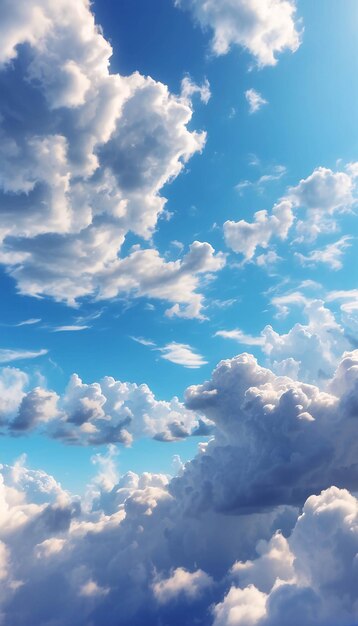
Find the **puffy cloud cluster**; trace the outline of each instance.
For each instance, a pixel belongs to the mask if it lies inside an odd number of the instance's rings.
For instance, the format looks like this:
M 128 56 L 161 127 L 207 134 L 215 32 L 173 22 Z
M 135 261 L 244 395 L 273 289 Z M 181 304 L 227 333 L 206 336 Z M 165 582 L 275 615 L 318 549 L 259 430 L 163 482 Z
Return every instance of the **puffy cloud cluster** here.
M 157 400 L 147 385 L 122 382 L 108 376 L 97 382 L 86 385 L 75 373 L 71 378 L 65 392 L 61 397 L 53 391 L 38 386 L 27 392 L 29 384 L 28 376 L 19 370 L 12 368 L 4 368 L 1 373 L 0 386 L 2 393 L 0 408 L 1 423 L 3 430 L 16 435 L 25 434 L 37 429 L 51 437 L 60 439 L 70 444 L 83 445 L 97 445 L 115 443 L 130 445 L 135 438 L 148 437 L 164 441 L 170 441 L 187 437 L 194 433 L 199 426 L 198 418 L 175 397 L 170 402 Z
M 279 334 L 271 325 L 267 325 L 258 336 L 247 335 L 239 329 L 218 331 L 216 335 L 228 339 L 232 339 L 244 345 L 254 345 L 259 347 L 266 356 L 267 365 L 277 373 L 308 382 L 324 386 L 333 374 L 343 352 L 355 347 L 354 342 L 322 300 L 312 300 L 299 293 L 294 293 L 275 301 L 280 307 L 294 304 L 302 306 L 307 323 L 296 323 L 288 332 Z
M 20 292 L 32 295 L 46 294 L 72 304 L 85 294 L 107 299 L 122 293 L 155 297 L 172 302 L 176 312 L 189 316 L 199 316 L 203 298 L 197 293 L 201 273 L 214 272 L 223 267 L 224 257 L 215 255 L 211 245 L 195 243 L 181 262 L 167 263 L 155 249 L 136 247 L 125 257 L 119 255 L 128 231 L 149 240 L 165 205 L 165 199 L 160 193 L 164 184 L 176 177 L 193 154 L 203 149 L 206 133 L 191 131 L 187 127 L 192 115 L 190 96 L 198 91 L 206 102 L 210 94 L 208 85 L 199 88 L 187 78 L 183 83 L 183 92 L 180 96 L 171 95 L 165 85 L 136 73 L 126 77 L 108 71 L 112 49 L 96 25 L 87 0 L 31 0 L 13 4 L 9 2 L 2 3 L 0 33 L 3 43 L 0 61 L 0 85 L 3 96 L 0 108 L 0 260 L 17 281 Z
M 224 0 L 219 3 L 214 0 L 176 0 L 176 5 L 191 12 L 194 18 L 203 29 L 209 29 L 213 31 L 212 50 L 217 55 L 226 54 L 233 45 L 238 45 L 246 49 L 255 59 L 259 66 L 274 65 L 277 61 L 276 55 L 287 49 L 294 52 L 299 48 L 301 35 L 299 26 L 295 19 L 295 3 L 291 0 Z
M 288 196 L 297 208 L 305 211 L 305 217 L 297 222 L 296 226 L 299 240 L 303 241 L 307 240 L 314 241 L 319 234 L 334 232 L 336 228 L 336 215 L 350 211 L 357 201 L 357 168 L 355 163 L 351 163 L 342 171 L 336 171 L 323 167 L 316 168 L 306 179 L 302 179 L 296 186 L 289 189 Z
M 82 500 L 69 494 L 52 478 L 42 472 L 27 469 L 22 458 L 14 467 L 1 467 L 0 570 L 2 581 L 0 599 L 3 622 L 18 626 L 27 623 L 83 626 L 159 624 L 214 626 L 351 626 L 358 620 L 357 603 L 358 500 L 345 489 L 357 490 L 357 406 L 358 352 L 345 355 L 331 383 L 330 394 L 321 392 L 315 387 L 280 377 L 258 366 L 252 356 L 244 355 L 219 363 L 209 383 L 188 389 L 187 402 L 216 422 L 215 438 L 170 481 L 163 475 L 129 473 L 119 478 L 113 466 L 113 449 L 107 456 L 94 458 L 100 469 Z
M 282 241 L 287 239 L 294 226 L 296 236 L 291 242 L 297 246 L 303 244 L 310 246 L 321 235 L 333 234 L 338 228 L 337 217 L 353 210 L 357 202 L 357 163 L 350 163 L 341 171 L 335 172 L 328 168 L 318 167 L 305 179 L 301 180 L 297 186 L 288 188 L 286 193 L 273 208 L 271 214 L 264 210 L 254 212 L 252 223 L 242 219 L 237 222 L 230 220 L 226 221 L 223 226 L 224 236 L 227 246 L 235 252 L 243 255 L 245 261 L 254 261 L 261 266 L 269 265 L 280 259 L 272 245 L 272 241 L 276 237 Z M 301 265 L 315 266 L 319 263 L 325 264 L 335 270 L 341 269 L 343 265 L 342 258 L 352 239 L 351 235 L 343 235 L 339 240 L 328 243 L 324 247 L 294 251 L 294 256 Z M 282 174 L 281 170 L 274 176 L 262 176 L 255 184 L 245 180 L 237 185 L 238 191 L 256 185 L 259 190 L 260 185 L 268 180 L 280 178 Z M 252 113 L 263 104 L 255 95 L 248 97 Z M 257 254 L 258 250 L 268 248 L 268 253 Z

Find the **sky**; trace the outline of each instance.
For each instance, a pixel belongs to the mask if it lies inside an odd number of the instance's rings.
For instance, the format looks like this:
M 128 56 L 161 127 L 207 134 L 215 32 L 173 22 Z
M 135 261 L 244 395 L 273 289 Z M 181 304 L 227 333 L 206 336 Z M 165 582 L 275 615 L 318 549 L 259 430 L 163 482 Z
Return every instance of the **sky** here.
M 16 3 L 0 0 L 0 402 L 0 579 L 0 624 L 15 626 L 179 625 L 246 626 L 357 626 L 358 478 L 357 470 L 358 367 L 357 210 L 358 165 L 357 0 L 101 0 L 22 0 Z

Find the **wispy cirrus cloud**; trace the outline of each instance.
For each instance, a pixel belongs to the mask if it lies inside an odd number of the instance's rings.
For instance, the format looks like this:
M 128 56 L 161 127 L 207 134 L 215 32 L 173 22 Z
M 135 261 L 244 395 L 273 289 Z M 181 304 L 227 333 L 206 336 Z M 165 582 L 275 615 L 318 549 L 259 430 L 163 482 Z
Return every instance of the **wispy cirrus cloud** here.
M 47 349 L 43 349 L 36 351 L 27 350 L 19 349 L 0 349 L 0 363 L 7 363 L 12 362 L 18 360 L 23 360 L 34 359 L 45 355 L 49 352 Z

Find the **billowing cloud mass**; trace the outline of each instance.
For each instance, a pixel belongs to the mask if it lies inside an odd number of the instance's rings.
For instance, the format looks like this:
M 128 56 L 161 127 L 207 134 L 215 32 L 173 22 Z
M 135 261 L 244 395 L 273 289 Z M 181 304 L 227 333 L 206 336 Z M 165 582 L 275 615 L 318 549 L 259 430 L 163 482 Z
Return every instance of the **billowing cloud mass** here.
M 101 298 L 111 298 L 120 294 L 155 297 L 173 303 L 173 313 L 190 317 L 200 316 L 202 296 L 197 293 L 201 274 L 218 271 L 224 265 L 224 257 L 216 254 L 209 244 L 195 242 L 182 261 L 166 262 L 154 248 L 136 246 L 125 256 L 121 256 L 121 248 L 129 231 L 149 241 L 167 200 L 160 193 L 163 185 L 177 176 L 194 153 L 202 151 L 205 141 L 205 132 L 189 131 L 187 126 L 192 116 L 191 96 L 198 91 L 205 102 L 210 94 L 208 83 L 199 88 L 187 77 L 183 82 L 183 93 L 178 96 L 172 95 L 164 84 L 136 73 L 126 77 L 110 73 L 109 65 L 112 49 L 96 25 L 87 0 L 69 1 L 31 0 L 20 4 L 2 3 L 0 33 L 3 44 L 0 59 L 0 83 L 3 96 L 0 109 L 0 213 L 1 217 L 0 260 L 15 279 L 21 293 L 33 295 L 46 294 L 71 304 L 86 294 Z
M 209 29 L 213 32 L 212 49 L 216 55 L 226 54 L 233 45 L 238 45 L 246 49 L 255 59 L 259 66 L 274 65 L 277 61 L 277 55 L 285 50 L 296 51 L 300 45 L 301 35 L 301 29 L 295 18 L 296 9 L 293 0 L 224 0 L 219 3 L 214 0 L 175 0 L 176 5 L 191 12 L 195 21 L 197 21 L 203 29 Z
M 15 435 L 26 434 L 36 429 L 52 437 L 73 445 L 98 445 L 116 443 L 130 445 L 135 438 L 148 437 L 164 441 L 171 441 L 184 438 L 194 434 L 196 429 L 208 420 L 200 420 L 175 397 L 170 401 L 158 401 L 147 385 L 122 382 L 108 376 L 97 382 L 86 385 L 75 373 L 71 378 L 64 394 L 60 397 L 56 392 L 39 387 L 28 390 L 29 380 L 27 375 L 14 368 L 4 368 L 0 374 L 0 387 L 2 391 L 0 414 L 2 429 Z M 198 366 L 193 354 L 191 367 Z
M 278 376 L 258 365 L 253 357 L 244 354 L 219 364 L 208 383 L 187 389 L 187 405 L 216 423 L 215 437 L 171 480 L 162 475 L 132 473 L 120 477 L 114 467 L 113 449 L 93 459 L 99 469 L 82 500 L 63 490 L 57 481 L 43 472 L 27 469 L 25 459 L 1 468 L 0 569 L 2 584 L 0 599 L 3 623 L 18 626 L 27 623 L 85 626 L 159 624 L 215 626 L 351 626 L 357 622 L 356 556 L 358 549 L 358 501 L 350 492 L 358 489 L 357 454 L 357 393 L 358 351 L 345 354 L 325 394 L 313 386 Z

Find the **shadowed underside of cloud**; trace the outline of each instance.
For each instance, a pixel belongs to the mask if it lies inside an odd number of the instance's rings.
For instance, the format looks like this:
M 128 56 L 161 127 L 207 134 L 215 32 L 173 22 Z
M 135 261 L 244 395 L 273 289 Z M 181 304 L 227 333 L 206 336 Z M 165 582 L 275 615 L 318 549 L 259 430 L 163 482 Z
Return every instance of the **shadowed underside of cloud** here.
M 154 297 L 171 303 L 171 314 L 188 317 L 200 317 L 204 297 L 198 292 L 202 275 L 218 271 L 226 262 L 222 254 L 215 255 L 210 244 L 195 242 L 181 261 L 167 262 L 148 243 L 167 202 L 161 194 L 162 187 L 178 175 L 192 155 L 203 150 L 205 133 L 188 130 L 192 114 L 191 98 L 197 91 L 205 102 L 211 95 L 207 84 L 200 88 L 185 77 L 180 96 L 171 94 L 166 85 L 136 73 L 126 77 L 110 73 L 109 65 L 112 49 L 97 26 L 86 0 L 71 1 L 31 0 L 14 4 L 5 1 L 0 10 L 0 33 L 3 44 L 0 56 L 0 88 L 3 95 L 0 107 L 0 204 L 1 230 L 0 260 L 17 282 L 19 292 L 31 295 L 46 294 L 73 305 L 77 299 L 87 295 L 104 299 L 123 294 Z M 145 245 L 137 245 L 122 257 L 121 249 L 129 231 L 140 237 Z
M 358 351 L 345 354 L 326 393 L 313 386 L 278 376 L 258 365 L 252 356 L 244 354 L 219 364 L 208 383 L 187 389 L 186 406 L 216 423 L 215 437 L 207 444 L 201 444 L 198 455 L 174 478 L 146 473 L 119 476 L 115 466 L 115 448 L 93 458 L 99 469 L 82 500 L 65 492 L 55 480 L 43 472 L 27 469 L 23 458 L 12 467 L 1 467 L 0 570 L 2 585 L 0 600 L 4 623 L 19 626 L 26 623 L 84 626 L 151 624 L 235 626 L 349 626 L 358 622 L 357 601 L 358 502 L 348 491 L 358 489 L 357 445 L 358 391 Z M 73 409 L 73 423 L 80 420 L 75 399 L 87 398 L 87 409 L 93 411 L 100 389 L 91 385 L 91 393 L 75 378 L 66 396 Z

